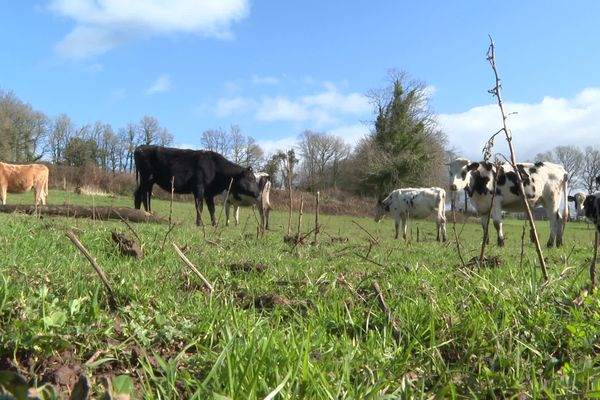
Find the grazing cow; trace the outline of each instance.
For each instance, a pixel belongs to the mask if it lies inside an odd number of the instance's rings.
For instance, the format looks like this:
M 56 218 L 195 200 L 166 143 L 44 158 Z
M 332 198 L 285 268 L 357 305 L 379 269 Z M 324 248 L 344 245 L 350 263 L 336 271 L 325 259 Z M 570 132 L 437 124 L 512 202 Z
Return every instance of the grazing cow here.
M 36 205 L 40 204 L 45 205 L 47 201 L 48 193 L 48 186 L 49 168 L 42 164 L 37 164 L 17 165 L 0 162 L 0 193 L 3 206 L 6 204 L 7 193 L 22 193 L 34 189 L 34 196 Z
M 397 239 L 399 235 L 399 225 L 402 220 L 403 237 L 406 241 L 407 229 L 407 221 L 409 217 L 420 218 L 424 218 L 435 213 L 437 226 L 437 240 L 440 241 L 440 231 L 445 242 L 447 238 L 446 233 L 445 205 L 446 199 L 446 191 L 441 188 L 434 187 L 430 188 L 409 188 L 397 189 L 392 192 L 384 199 L 377 202 L 375 214 L 375 221 L 379 222 L 387 212 L 395 218 L 395 238 Z
M 583 204 L 586 198 L 586 193 L 582 192 L 578 192 L 573 195 L 569 195 L 567 200 L 574 203 L 576 214 L 576 219 L 580 219 L 584 217 L 584 208 Z
M 451 211 L 455 211 L 456 207 L 456 201 L 458 190 L 454 182 L 454 176 L 461 175 L 463 171 L 463 167 L 469 164 L 471 162 L 463 158 L 458 158 L 447 164 L 449 168 L 450 190 L 450 199 Z M 465 192 L 465 205 L 464 212 L 467 213 L 467 195 Z
M 135 192 L 134 208 L 140 209 L 142 202 L 146 211 L 151 212 L 151 202 L 152 188 L 155 183 L 165 190 L 170 192 L 173 186 L 174 193 L 183 194 L 192 193 L 194 197 L 196 210 L 196 225 L 202 225 L 201 215 L 203 206 L 203 199 L 205 200 L 210 214 L 212 224 L 216 226 L 214 196 L 220 194 L 231 186 L 230 196 L 244 205 L 254 204 L 259 194 L 255 178 L 251 168 L 245 168 L 229 161 L 220 154 L 210 151 L 171 148 L 151 145 L 143 145 L 137 147 L 134 152 L 134 157 L 136 168 L 136 177 L 139 177 L 139 185 Z
M 259 191 L 259 196 L 257 199 L 255 204 L 259 211 L 260 219 L 261 229 L 269 229 L 269 222 L 268 220 L 271 207 L 269 199 L 271 183 L 268 173 L 263 172 L 254 173 Z M 227 195 L 227 190 L 224 194 L 225 200 L 224 204 L 226 216 L 226 224 L 228 227 L 230 220 L 230 205 L 233 205 L 234 209 L 234 215 L 235 225 L 239 225 L 239 208 L 241 204 L 235 198 Z
M 593 222 L 596 227 L 598 234 L 600 234 L 600 191 L 594 193 L 587 196 L 584 202 L 584 207 L 585 215 L 589 220 Z
M 488 162 L 470 162 L 462 158 L 449 163 L 455 167 L 451 183 L 451 190 L 456 191 L 466 189 L 477 212 L 481 217 L 482 226 L 486 229 L 488 222 L 488 217 L 493 197 L 493 207 L 491 214 L 497 233 L 499 246 L 504 246 L 504 237 L 501 218 L 503 210 L 510 211 L 524 211 L 523 199 L 519 193 L 516 174 L 510 164 L 503 164 L 496 173 L 496 166 Z M 530 208 L 541 205 L 545 208 L 550 224 L 550 236 L 547 243 L 547 247 L 552 247 L 556 238 L 556 246 L 560 247 L 563 243 L 563 232 L 568 216 L 567 189 L 567 173 L 563 166 L 546 162 L 517 164 L 523 183 Z M 562 193 L 564 208 L 561 221 L 560 205 Z M 492 196 L 494 184 L 493 178 L 496 174 L 496 195 Z M 461 169 L 456 167 L 462 165 Z

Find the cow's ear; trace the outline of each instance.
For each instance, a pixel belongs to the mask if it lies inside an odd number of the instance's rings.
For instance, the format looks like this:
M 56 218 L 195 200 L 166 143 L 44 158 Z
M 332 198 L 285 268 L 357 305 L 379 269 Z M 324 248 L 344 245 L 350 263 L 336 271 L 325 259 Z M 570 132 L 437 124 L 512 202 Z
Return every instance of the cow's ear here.
M 467 166 L 467 170 L 470 171 L 471 171 L 475 170 L 479 168 L 479 164 L 478 162 L 475 162 L 471 163 L 471 164 Z

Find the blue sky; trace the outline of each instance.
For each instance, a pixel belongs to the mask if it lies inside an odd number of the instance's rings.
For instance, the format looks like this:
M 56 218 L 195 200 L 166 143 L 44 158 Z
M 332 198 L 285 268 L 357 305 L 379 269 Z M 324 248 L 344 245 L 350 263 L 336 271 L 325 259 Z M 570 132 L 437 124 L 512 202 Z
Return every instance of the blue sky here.
M 509 121 L 520 160 L 562 144 L 600 146 L 600 1 L 409 1 L 237 0 L 28 0 L 2 2 L 0 45 L 3 55 L 0 65 L 0 87 L 53 118 L 64 112 L 78 125 L 100 121 L 111 124 L 116 131 L 150 114 L 174 135 L 177 146 L 199 147 L 202 131 L 239 125 L 242 134 L 254 137 L 268 152 L 292 146 L 297 136 L 306 129 L 336 134 L 352 144 L 369 131 L 375 114 L 365 94 L 388 85 L 388 70 L 397 69 L 430 87 L 430 104 L 451 145 L 461 155 L 477 160 L 488 137 L 502 127 L 498 107 L 487 90 L 493 86 L 493 75 L 485 56 L 491 34 L 497 44 L 497 61 L 503 84 L 503 99 L 512 115 Z M 495 150 L 507 154 L 501 142 Z

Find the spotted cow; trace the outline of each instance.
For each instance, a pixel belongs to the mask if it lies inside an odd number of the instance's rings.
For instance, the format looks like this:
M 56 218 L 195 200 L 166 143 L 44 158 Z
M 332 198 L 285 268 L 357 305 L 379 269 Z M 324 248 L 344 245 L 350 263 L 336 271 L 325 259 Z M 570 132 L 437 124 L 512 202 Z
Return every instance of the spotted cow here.
M 420 219 L 425 218 L 433 214 L 435 215 L 437 227 L 437 240 L 440 241 L 440 232 L 445 242 L 447 240 L 445 211 L 446 193 L 444 189 L 436 187 L 430 188 L 405 188 L 393 190 L 386 198 L 377 202 L 375 213 L 375 221 L 379 222 L 385 214 L 389 214 L 395 219 L 395 238 L 397 239 L 399 235 L 399 226 L 402 221 L 402 226 L 403 237 L 406 241 L 407 233 L 407 222 L 410 217 Z
M 585 216 L 584 209 L 584 202 L 586 198 L 586 193 L 584 192 L 578 192 L 573 195 L 569 195 L 568 197 L 568 201 L 574 203 L 574 205 L 576 213 L 576 219 L 581 219 Z
M 271 181 L 268 173 L 262 172 L 258 172 L 254 174 L 259 190 L 259 196 L 256 201 L 255 205 L 259 210 L 261 229 L 269 229 L 269 213 L 271 208 L 270 199 L 269 200 L 270 195 Z M 229 225 L 230 221 L 230 206 L 233 205 L 234 209 L 234 215 L 235 225 L 239 225 L 239 208 L 242 204 L 233 197 L 228 195 L 227 190 L 224 193 L 225 200 L 224 204 L 226 216 L 226 225 Z
M 501 165 L 497 172 L 495 164 L 487 162 L 473 162 L 463 159 L 458 159 L 450 163 L 452 173 L 450 189 L 454 191 L 466 189 L 472 203 L 481 219 L 484 232 L 488 224 L 488 217 L 491 207 L 491 217 L 497 232 L 497 241 L 499 246 L 504 246 L 504 236 L 502 228 L 502 211 L 518 212 L 524 210 L 524 203 L 517 184 L 517 176 L 511 165 L 507 163 Z M 550 222 L 550 236 L 547 242 L 547 247 L 552 247 L 556 240 L 556 246 L 560 247 L 563 243 L 563 231 L 568 218 L 567 187 L 567 181 L 568 175 L 563 166 L 547 162 L 521 163 L 516 165 L 522 179 L 527 200 L 530 207 L 543 206 Z M 560 212 L 560 201 L 564 201 L 564 210 Z M 496 191 L 494 196 L 494 175 Z

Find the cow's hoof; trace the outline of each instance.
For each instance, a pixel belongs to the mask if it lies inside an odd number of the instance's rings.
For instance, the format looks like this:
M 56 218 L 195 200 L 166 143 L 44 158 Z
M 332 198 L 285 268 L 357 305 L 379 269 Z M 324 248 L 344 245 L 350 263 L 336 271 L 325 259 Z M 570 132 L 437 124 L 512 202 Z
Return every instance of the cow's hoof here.
M 497 242 L 497 245 L 500 247 L 504 247 L 505 242 L 503 238 L 501 239 L 499 238 Z
M 551 248 L 554 247 L 554 242 L 551 240 L 550 239 L 547 243 L 547 248 Z M 559 247 L 558 244 L 557 242 L 557 247 Z

